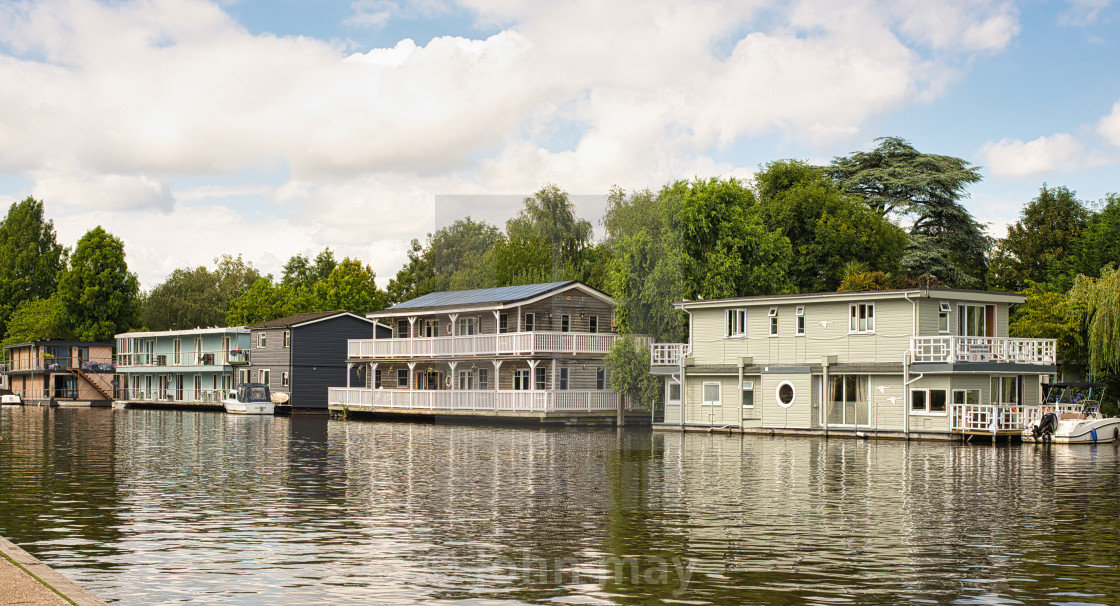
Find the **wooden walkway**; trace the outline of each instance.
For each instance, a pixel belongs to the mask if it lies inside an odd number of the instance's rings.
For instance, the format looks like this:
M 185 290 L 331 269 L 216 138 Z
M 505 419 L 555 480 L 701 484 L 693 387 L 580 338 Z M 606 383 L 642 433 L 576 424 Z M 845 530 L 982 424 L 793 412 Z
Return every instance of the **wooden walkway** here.
M 16 545 L 0 536 L 0 605 L 32 604 L 41 605 L 107 606 L 105 602 L 48 566 Z

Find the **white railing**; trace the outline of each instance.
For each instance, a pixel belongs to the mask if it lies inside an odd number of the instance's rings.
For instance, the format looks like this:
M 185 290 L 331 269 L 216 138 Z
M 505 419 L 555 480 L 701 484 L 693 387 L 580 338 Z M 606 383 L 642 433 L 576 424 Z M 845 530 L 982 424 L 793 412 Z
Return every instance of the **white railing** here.
M 1045 365 L 1056 364 L 1057 355 L 1055 339 L 1028 339 L 1004 337 L 974 337 L 943 336 L 939 337 L 911 337 L 911 347 L 914 362 L 952 363 L 957 362 L 1008 362 Z
M 1027 425 L 1028 419 L 1027 409 L 1032 407 L 1012 404 L 952 404 L 949 411 L 950 419 L 950 429 L 954 431 L 992 433 L 1015 431 L 1022 431 Z
M 377 339 L 348 339 L 348 359 L 372 359 L 412 357 L 444 357 L 513 354 L 529 355 L 542 354 L 608 354 L 620 336 L 612 333 L 529 332 L 419 338 Z M 649 344 L 651 340 L 647 337 L 635 337 L 641 344 Z
M 654 343 L 651 347 L 651 366 L 680 366 L 682 358 L 686 355 L 687 345 L 679 343 Z
M 123 353 L 116 356 L 118 368 L 158 367 L 173 366 L 203 366 L 248 364 L 249 360 L 249 352 L 245 350 L 207 350 L 199 352 L 191 351 L 151 353 Z
M 117 395 L 117 400 L 130 401 L 175 403 L 173 402 L 196 403 L 220 403 L 224 396 L 222 390 L 208 389 L 197 390 L 184 388 L 183 390 L 177 390 L 174 386 L 170 386 L 166 389 L 154 388 L 150 390 L 139 388 L 120 389 Z
M 544 391 L 476 390 L 428 390 L 337 388 L 328 388 L 328 405 L 352 408 L 384 408 L 393 409 L 543 412 L 560 411 L 564 412 L 608 411 L 617 409 L 618 395 L 610 391 L 572 391 L 560 390 Z

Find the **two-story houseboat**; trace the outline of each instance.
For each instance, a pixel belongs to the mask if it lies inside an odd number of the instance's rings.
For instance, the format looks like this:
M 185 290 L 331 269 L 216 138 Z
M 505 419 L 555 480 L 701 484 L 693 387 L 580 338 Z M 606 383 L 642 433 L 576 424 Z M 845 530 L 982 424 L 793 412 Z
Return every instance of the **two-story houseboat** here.
M 122 376 L 118 398 L 118 406 L 135 407 L 198 406 L 220 409 L 223 396 L 238 385 L 238 371 L 249 364 L 249 330 L 243 327 L 218 327 L 181 330 L 122 333 L 115 335 L 117 346 L 117 371 Z
M 617 339 L 613 326 L 614 302 L 609 296 L 578 281 L 433 293 L 366 315 L 391 327 L 393 338 L 350 340 L 346 362 L 361 369 L 362 385 L 331 388 L 329 397 L 332 410 L 356 413 L 520 418 L 540 422 L 585 423 L 614 423 L 618 415 L 619 397 L 613 390 L 603 361 Z M 640 405 L 623 405 L 640 419 Z
M 44 340 L 5 346 L 8 361 L 5 367 L 9 389 L 29 405 L 86 406 L 109 406 L 114 397 L 115 371 L 112 354 L 112 343 L 56 340 Z
M 666 415 L 659 428 L 699 429 L 724 428 L 748 432 L 839 433 L 901 437 L 950 437 L 956 434 L 1017 435 L 1025 424 L 1024 407 L 1040 404 L 1041 384 L 1056 372 L 1057 348 L 1054 340 L 1008 338 L 1008 308 L 1025 300 L 1019 294 L 941 289 L 920 289 L 752 297 L 676 303 L 689 316 L 690 338 L 687 344 L 655 344 L 651 352 L 652 371 L 666 377 Z

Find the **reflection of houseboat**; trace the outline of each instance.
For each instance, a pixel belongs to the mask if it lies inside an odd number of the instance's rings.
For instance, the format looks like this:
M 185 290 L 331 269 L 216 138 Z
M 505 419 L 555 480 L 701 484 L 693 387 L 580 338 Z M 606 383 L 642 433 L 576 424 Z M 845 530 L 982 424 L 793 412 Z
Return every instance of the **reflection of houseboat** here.
M 750 297 L 708 301 L 687 301 L 676 304 L 690 316 L 691 342 L 683 344 L 655 344 L 651 353 L 652 372 L 666 376 L 665 429 L 709 429 L 715 427 L 754 432 L 818 433 L 910 437 L 950 437 L 955 434 L 1018 436 L 1027 422 L 1023 407 L 1040 403 L 1040 381 L 1056 371 L 1056 345 L 1053 339 L 1025 339 L 1008 337 L 1008 306 L 1024 301 L 1022 295 L 979 291 L 919 289 Z
M 1098 383 L 1073 382 L 1051 384 L 1042 406 L 1028 408 L 1029 424 L 1022 432 L 1022 440 L 1033 442 L 1051 442 L 1071 444 L 1113 442 L 1120 438 L 1120 418 L 1103 417 L 1100 408 L 1106 386 Z
M 20 397 L 23 403 L 30 405 L 86 406 L 109 406 L 113 399 L 116 380 L 111 343 L 55 340 L 45 340 L 6 346 L 8 361 L 6 365 L 8 388 Z
M 517 418 L 560 423 L 615 423 L 620 397 L 612 390 L 603 359 L 618 338 L 613 329 L 614 302 L 607 295 L 580 282 L 563 282 L 428 294 L 366 315 L 392 328 L 392 338 L 353 339 L 348 344 L 347 363 L 361 372 L 361 383 L 336 384 L 330 391 L 331 410 L 366 414 Z M 650 417 L 635 406 L 634 417 L 646 420 Z
M 126 407 L 193 406 L 206 406 L 219 407 L 226 393 L 248 379 L 247 373 L 237 373 L 237 369 L 248 362 L 249 331 L 242 326 L 183 330 L 123 333 L 116 335 L 118 372 L 122 377 L 117 403 Z

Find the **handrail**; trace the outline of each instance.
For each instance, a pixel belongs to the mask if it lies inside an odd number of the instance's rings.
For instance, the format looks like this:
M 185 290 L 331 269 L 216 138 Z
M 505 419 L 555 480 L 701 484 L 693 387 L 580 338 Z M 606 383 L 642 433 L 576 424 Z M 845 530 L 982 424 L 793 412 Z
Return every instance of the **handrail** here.
M 517 411 L 544 412 L 557 411 L 574 412 L 608 411 L 617 409 L 618 393 L 605 390 L 531 390 L 521 391 L 499 390 L 429 390 L 381 389 L 330 387 L 328 391 L 328 404 L 337 406 L 399 409 Z
M 546 354 L 607 354 L 621 335 L 610 333 L 548 332 L 541 331 L 492 334 L 435 337 L 376 339 L 348 339 L 347 350 L 349 359 L 371 359 L 413 357 L 427 358 L 486 355 L 519 354 L 523 355 Z M 639 336 L 638 341 L 648 345 L 653 339 Z
M 1056 339 L 1038 339 L 998 337 L 925 336 L 923 337 L 911 337 L 911 349 L 913 353 L 913 362 L 918 363 L 993 362 L 1006 362 L 1050 365 L 1057 362 Z

